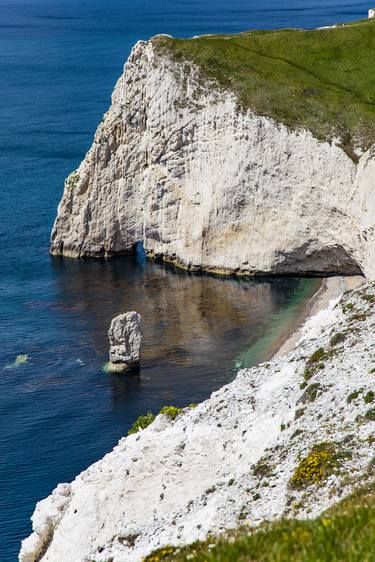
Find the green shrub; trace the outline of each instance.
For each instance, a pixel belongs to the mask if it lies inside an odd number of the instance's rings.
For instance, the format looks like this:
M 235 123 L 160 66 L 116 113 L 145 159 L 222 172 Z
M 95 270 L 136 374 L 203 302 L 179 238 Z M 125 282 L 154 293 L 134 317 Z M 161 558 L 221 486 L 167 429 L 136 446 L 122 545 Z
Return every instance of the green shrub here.
M 295 413 L 295 420 L 296 420 L 302 416 L 303 416 L 305 409 L 303 408 L 299 408 L 301 409 L 297 409 Z
M 342 332 L 338 332 L 332 336 L 330 340 L 330 344 L 332 347 L 337 345 L 345 340 L 346 336 L 346 334 Z
M 362 389 L 360 389 L 355 391 L 354 391 L 348 395 L 347 399 L 347 403 L 350 403 L 358 397 L 362 391 Z
M 319 383 L 313 383 L 307 387 L 301 399 L 301 400 L 304 404 L 306 401 L 311 402 L 315 401 L 318 392 L 320 388 L 321 388 Z
M 147 414 L 139 416 L 132 426 L 128 431 L 128 435 L 137 433 L 139 430 L 147 428 L 155 419 L 154 415 L 150 410 Z
M 270 477 L 272 474 L 272 469 L 268 462 L 262 459 L 260 459 L 257 464 L 253 467 L 253 473 L 257 478 Z
M 335 469 L 339 464 L 340 455 L 338 455 L 333 444 L 323 443 L 314 446 L 309 454 L 300 461 L 293 474 L 290 480 L 291 487 L 299 489 L 307 486 L 313 483 L 319 483 L 328 477 Z
M 160 414 L 166 415 L 166 416 L 172 420 L 175 420 L 178 415 L 183 411 L 183 410 L 184 409 L 173 406 L 169 405 L 170 406 L 165 406 L 160 410 Z
M 292 435 L 291 434 L 291 439 L 292 439 L 303 433 L 303 430 L 299 429 L 297 429 L 297 431 L 296 429 Z
M 78 171 L 75 171 L 68 177 L 65 183 L 66 187 L 68 190 L 73 191 L 77 185 L 80 179 L 80 177 Z
M 371 408 L 366 412 L 365 416 L 364 416 L 366 420 L 371 421 L 375 421 L 375 408 Z
M 333 355 L 333 351 L 327 353 L 324 348 L 320 347 L 308 358 L 306 366 L 304 372 L 304 380 L 306 381 L 310 380 L 317 370 L 324 369 L 324 361 Z
M 364 402 L 367 404 L 372 403 L 374 401 L 375 397 L 375 393 L 373 391 L 369 391 L 364 397 Z
M 304 377 L 305 385 L 307 385 L 307 383 L 312 377 L 314 373 L 313 369 L 309 368 L 310 367 L 305 367 L 304 372 Z
M 310 365 L 321 362 L 323 360 L 326 358 L 326 353 L 324 349 L 325 348 L 320 347 L 309 357 L 308 362 Z

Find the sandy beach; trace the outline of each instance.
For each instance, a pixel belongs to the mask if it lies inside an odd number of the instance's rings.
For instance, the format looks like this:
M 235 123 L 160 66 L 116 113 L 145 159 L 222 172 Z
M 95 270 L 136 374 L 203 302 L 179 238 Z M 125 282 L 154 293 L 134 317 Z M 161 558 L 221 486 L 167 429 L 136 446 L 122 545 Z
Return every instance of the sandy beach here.
M 358 275 L 354 276 L 343 276 L 329 277 L 324 279 L 321 286 L 312 298 L 307 303 L 302 314 L 296 330 L 286 338 L 272 358 L 277 358 L 287 353 L 293 349 L 300 339 L 302 335 L 302 328 L 307 320 L 328 306 L 329 302 L 339 297 L 344 291 L 356 288 L 365 282 L 365 277 Z

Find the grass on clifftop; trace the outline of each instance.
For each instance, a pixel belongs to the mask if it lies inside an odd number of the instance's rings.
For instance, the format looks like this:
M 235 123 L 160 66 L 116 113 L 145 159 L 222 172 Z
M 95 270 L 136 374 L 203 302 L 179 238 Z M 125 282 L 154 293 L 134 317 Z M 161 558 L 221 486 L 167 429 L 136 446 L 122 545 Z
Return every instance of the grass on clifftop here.
M 220 540 L 211 539 L 179 549 L 171 547 L 166 547 L 155 552 L 145 558 L 145 562 L 173 561 L 178 562 L 192 561 L 199 562 L 375 562 L 375 484 L 371 484 L 358 491 L 315 520 L 306 521 L 286 520 L 267 525 L 260 530 L 252 531 L 243 527 L 235 532 L 228 533 Z
M 355 159 L 354 150 L 359 147 L 366 150 L 375 140 L 375 19 L 360 21 L 328 29 L 312 30 L 290 29 L 271 31 L 257 31 L 234 35 L 204 36 L 192 39 L 177 39 L 161 36 L 154 40 L 157 49 L 169 51 L 176 60 L 187 60 L 198 64 L 201 69 L 203 81 L 214 78 L 222 86 L 236 93 L 241 106 L 254 110 L 257 114 L 271 117 L 294 129 L 302 127 L 309 129 L 320 140 L 330 140 L 340 136 L 342 147 Z

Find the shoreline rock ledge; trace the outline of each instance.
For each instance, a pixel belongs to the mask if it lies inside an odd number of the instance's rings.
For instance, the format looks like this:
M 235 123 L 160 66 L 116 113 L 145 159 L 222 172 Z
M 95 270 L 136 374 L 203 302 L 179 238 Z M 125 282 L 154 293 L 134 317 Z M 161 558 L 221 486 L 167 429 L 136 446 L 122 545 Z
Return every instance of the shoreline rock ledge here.
M 110 344 L 108 372 L 121 372 L 139 367 L 140 361 L 140 349 L 143 336 L 143 328 L 140 314 L 134 311 L 130 311 L 119 315 L 112 319 L 108 334 Z

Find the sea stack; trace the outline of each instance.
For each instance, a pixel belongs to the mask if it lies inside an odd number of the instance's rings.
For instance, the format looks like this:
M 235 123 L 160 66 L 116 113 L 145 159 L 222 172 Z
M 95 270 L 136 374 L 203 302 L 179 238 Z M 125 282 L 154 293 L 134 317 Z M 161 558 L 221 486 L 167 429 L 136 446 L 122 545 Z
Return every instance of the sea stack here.
M 111 372 L 121 372 L 139 367 L 140 361 L 140 348 L 143 335 L 143 331 L 141 319 L 141 315 L 134 311 L 130 311 L 120 315 L 112 319 L 108 334 L 110 343 L 109 358 L 109 363 L 108 370 Z

